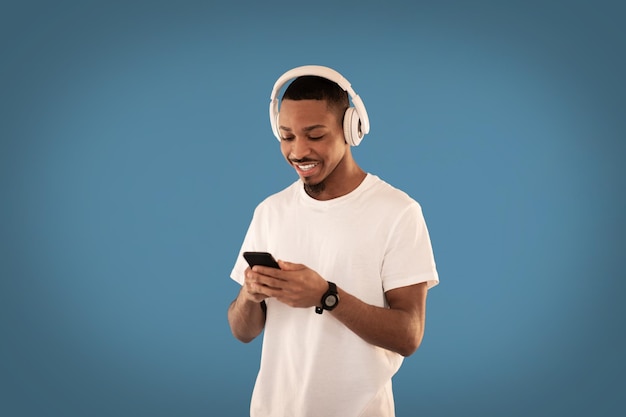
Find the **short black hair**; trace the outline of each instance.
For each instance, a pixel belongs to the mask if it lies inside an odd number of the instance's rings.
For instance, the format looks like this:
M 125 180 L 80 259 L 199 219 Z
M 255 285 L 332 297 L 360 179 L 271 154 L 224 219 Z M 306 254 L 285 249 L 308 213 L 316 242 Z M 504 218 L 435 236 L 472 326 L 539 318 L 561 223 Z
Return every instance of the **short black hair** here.
M 283 95 L 282 99 L 297 100 L 322 100 L 326 101 L 330 109 L 337 111 L 341 123 L 343 116 L 350 105 L 348 93 L 341 88 L 337 83 L 323 77 L 311 75 L 305 75 L 297 78 L 288 86 Z

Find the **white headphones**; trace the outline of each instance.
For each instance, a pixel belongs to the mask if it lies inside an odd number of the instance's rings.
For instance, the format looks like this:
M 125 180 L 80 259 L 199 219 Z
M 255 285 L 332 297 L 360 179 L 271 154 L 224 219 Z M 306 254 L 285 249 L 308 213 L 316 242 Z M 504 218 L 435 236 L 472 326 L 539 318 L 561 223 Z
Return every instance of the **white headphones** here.
M 276 82 L 271 93 L 269 109 L 270 122 L 274 136 L 280 141 L 281 140 L 278 128 L 278 120 L 279 112 L 278 107 L 279 101 L 277 96 L 281 88 L 290 80 L 302 76 L 310 75 L 323 77 L 338 84 L 342 89 L 348 93 L 354 106 L 347 109 L 344 116 L 343 127 L 345 139 L 352 146 L 358 146 L 365 134 L 369 133 L 370 125 L 366 109 L 361 99 L 352 88 L 350 83 L 338 72 L 328 67 L 311 65 L 294 68 L 282 75 Z

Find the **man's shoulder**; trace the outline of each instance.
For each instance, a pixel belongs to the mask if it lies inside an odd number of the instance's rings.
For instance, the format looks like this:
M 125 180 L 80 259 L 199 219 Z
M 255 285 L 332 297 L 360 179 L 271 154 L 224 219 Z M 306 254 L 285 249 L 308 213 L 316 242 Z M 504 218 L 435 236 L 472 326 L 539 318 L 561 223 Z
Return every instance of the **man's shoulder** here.
M 371 192 L 375 194 L 378 201 L 385 202 L 389 204 L 396 204 L 402 206 L 411 205 L 415 204 L 419 205 L 419 203 L 405 191 L 392 185 L 384 180 L 375 175 L 370 174 L 371 180 Z

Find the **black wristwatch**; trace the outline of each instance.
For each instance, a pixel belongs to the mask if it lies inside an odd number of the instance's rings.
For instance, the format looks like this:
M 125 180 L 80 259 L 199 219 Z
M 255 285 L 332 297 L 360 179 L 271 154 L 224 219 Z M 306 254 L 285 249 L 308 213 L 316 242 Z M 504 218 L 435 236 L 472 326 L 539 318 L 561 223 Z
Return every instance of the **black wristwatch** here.
M 324 310 L 333 310 L 337 306 L 339 302 L 339 298 L 336 284 L 332 282 L 328 281 L 329 288 L 326 293 L 322 296 L 321 301 L 322 307 L 315 306 L 315 313 L 322 314 Z

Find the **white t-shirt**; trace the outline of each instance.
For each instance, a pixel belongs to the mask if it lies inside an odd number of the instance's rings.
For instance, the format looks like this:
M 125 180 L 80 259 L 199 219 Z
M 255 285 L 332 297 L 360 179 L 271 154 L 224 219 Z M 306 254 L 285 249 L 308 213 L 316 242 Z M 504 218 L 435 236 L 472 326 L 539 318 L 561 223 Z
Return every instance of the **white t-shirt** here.
M 241 255 L 242 251 L 269 251 L 277 259 L 304 264 L 352 295 L 371 305 L 387 307 L 384 293 L 388 290 L 427 281 L 429 289 L 439 283 L 429 236 L 419 204 L 403 192 L 369 173 L 359 187 L 347 195 L 327 201 L 318 201 L 307 195 L 300 180 L 280 192 L 269 197 L 258 205 L 230 277 L 242 285 L 247 264 Z M 390 378 L 398 371 L 403 359 L 401 355 L 365 342 L 327 312 L 321 315 L 315 313 L 314 308 L 292 308 L 273 299 L 267 299 L 267 317 L 264 331 L 261 362 L 251 402 L 251 417 L 339 417 L 394 416 L 394 407 Z

